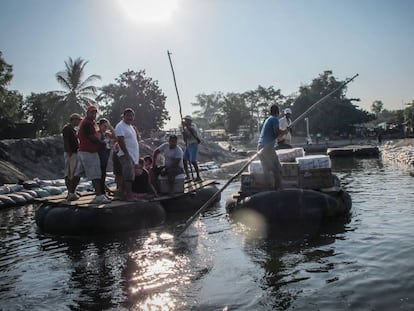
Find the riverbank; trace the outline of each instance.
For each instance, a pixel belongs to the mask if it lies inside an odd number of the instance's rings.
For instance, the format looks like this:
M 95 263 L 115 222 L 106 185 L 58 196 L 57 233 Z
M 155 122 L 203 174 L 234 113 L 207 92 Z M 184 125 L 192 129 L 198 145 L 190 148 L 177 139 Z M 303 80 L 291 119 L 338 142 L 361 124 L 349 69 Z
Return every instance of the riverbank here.
M 63 154 L 63 138 L 59 135 L 57 136 L 33 139 L 12 139 L 0 141 L 0 185 L 8 183 L 17 183 L 21 181 L 37 178 L 42 179 L 56 179 L 63 178 L 64 165 Z M 199 146 L 199 162 L 215 161 L 219 164 L 230 162 L 240 159 L 240 155 L 232 153 L 220 147 L 217 143 L 205 141 Z M 140 142 L 140 156 L 152 155 L 154 149 L 165 141 L 146 139 Z M 111 170 L 112 164 L 110 162 L 107 169 Z
M 388 141 L 384 143 L 381 147 L 381 152 L 383 159 L 389 161 L 394 162 L 408 166 L 412 169 L 414 168 L 414 139 L 410 138 L 411 139 L 404 139 L 393 141 Z

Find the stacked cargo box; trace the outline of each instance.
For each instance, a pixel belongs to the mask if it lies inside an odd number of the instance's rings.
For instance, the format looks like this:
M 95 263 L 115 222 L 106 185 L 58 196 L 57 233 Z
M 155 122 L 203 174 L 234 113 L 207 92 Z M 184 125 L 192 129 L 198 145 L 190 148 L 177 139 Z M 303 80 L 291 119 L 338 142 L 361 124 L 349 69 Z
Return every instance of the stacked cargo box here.
M 280 161 L 281 167 L 282 184 L 283 188 L 293 188 L 314 189 L 329 188 L 333 186 L 333 178 L 331 170 L 331 162 L 329 156 L 323 155 L 315 155 L 305 156 L 303 148 L 288 149 L 276 150 Z M 242 174 L 241 179 L 241 192 L 255 192 L 273 189 L 273 178 L 271 178 L 272 184 L 267 184 L 262 170 L 261 162 L 258 160 L 253 162 L 249 165 L 248 172 Z

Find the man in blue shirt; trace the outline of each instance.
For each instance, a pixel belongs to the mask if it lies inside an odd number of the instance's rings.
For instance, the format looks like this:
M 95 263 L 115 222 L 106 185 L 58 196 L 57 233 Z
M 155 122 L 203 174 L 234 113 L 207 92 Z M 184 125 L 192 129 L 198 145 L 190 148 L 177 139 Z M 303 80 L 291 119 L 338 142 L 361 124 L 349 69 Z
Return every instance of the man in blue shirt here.
M 279 113 L 279 109 L 277 105 L 273 104 L 270 108 L 270 115 L 265 121 L 262 128 L 258 142 L 258 149 L 262 152 L 258 155 L 261 162 L 263 170 L 269 185 L 273 185 L 274 189 L 281 189 L 281 169 L 280 165 L 279 160 L 274 147 L 276 139 L 279 135 L 283 134 L 287 131 L 280 130 L 278 117 Z M 274 185 L 271 178 L 271 172 L 273 173 Z

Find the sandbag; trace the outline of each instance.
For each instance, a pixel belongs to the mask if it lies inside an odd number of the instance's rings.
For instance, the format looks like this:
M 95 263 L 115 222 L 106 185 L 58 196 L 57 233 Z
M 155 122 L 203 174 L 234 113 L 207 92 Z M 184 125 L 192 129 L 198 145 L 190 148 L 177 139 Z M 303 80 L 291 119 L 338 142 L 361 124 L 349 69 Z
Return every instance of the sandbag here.
M 25 192 L 29 194 L 34 198 L 37 198 L 38 196 L 36 192 L 36 191 L 28 189 L 24 189 L 22 190 L 21 191 L 21 192 Z
M 16 203 L 13 199 L 6 195 L 0 195 L 0 199 L 2 202 L 2 207 L 10 207 L 16 205 Z
M 23 204 L 27 203 L 27 200 L 21 195 L 15 193 L 11 193 L 6 195 L 6 196 L 10 197 L 15 203 L 19 205 L 19 204 Z
M 42 188 L 34 188 L 36 189 L 31 189 L 36 192 L 37 196 L 41 198 L 45 197 L 50 196 L 50 193 L 46 190 Z
M 13 194 L 17 194 L 23 196 L 26 200 L 28 202 L 32 202 L 34 199 L 34 197 L 30 194 L 26 192 L 22 191 L 20 191 Z
M 33 180 L 28 180 L 23 182 L 23 187 L 26 189 L 31 189 L 38 188 L 40 187 L 39 183 Z
M 54 186 L 44 186 L 46 187 L 41 187 L 45 190 L 51 195 L 58 195 L 62 193 L 63 191 L 62 192 L 61 188 Z

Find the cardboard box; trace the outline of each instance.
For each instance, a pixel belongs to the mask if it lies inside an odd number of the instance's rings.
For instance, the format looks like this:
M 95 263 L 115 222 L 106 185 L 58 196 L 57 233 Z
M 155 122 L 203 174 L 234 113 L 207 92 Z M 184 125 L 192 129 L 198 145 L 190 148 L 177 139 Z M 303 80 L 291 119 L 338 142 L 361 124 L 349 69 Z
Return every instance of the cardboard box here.
M 330 168 L 323 168 L 319 169 L 312 169 L 303 171 L 299 171 L 299 187 L 306 189 L 314 189 L 329 188 L 334 186 L 334 182 L 331 170 Z
M 299 173 L 299 167 L 298 163 L 292 162 L 281 162 L 281 172 L 282 178 L 291 177 L 295 177 L 297 180 Z
M 250 163 L 248 167 L 248 172 L 251 173 L 263 173 L 263 169 L 260 160 L 255 160 Z
M 184 191 L 184 185 L 185 175 L 181 174 L 176 176 L 174 185 L 173 190 L 172 188 L 173 193 L 183 193 Z M 158 178 L 159 192 L 162 193 L 169 193 L 170 191 L 167 176 L 159 176 Z
M 266 179 L 265 175 L 262 173 L 252 173 L 246 172 L 241 174 L 241 191 L 243 192 L 258 191 L 262 191 L 275 188 L 274 187 L 274 183 L 273 174 L 270 180 L 270 185 Z

